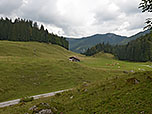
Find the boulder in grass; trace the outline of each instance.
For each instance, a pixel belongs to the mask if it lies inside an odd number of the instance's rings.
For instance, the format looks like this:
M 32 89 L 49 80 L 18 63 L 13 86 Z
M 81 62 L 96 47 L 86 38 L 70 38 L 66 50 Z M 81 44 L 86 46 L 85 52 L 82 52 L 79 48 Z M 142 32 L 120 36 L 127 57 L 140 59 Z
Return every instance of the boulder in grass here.
M 128 74 L 130 72 L 127 71 L 123 71 L 123 73 Z
M 28 110 L 32 111 L 32 114 L 53 114 L 57 112 L 57 109 L 55 107 L 51 107 L 48 103 L 40 103 L 36 105 L 35 105 Z
M 50 109 L 43 109 L 36 114 L 53 114 L 52 110 Z
M 37 106 L 35 105 L 33 106 L 29 109 L 29 110 L 33 111 L 37 109 Z
M 134 70 L 129 71 L 132 73 L 134 73 Z
M 132 84 L 136 84 L 140 83 L 140 80 L 139 80 L 135 78 L 130 78 L 126 80 L 128 81 L 127 82 Z

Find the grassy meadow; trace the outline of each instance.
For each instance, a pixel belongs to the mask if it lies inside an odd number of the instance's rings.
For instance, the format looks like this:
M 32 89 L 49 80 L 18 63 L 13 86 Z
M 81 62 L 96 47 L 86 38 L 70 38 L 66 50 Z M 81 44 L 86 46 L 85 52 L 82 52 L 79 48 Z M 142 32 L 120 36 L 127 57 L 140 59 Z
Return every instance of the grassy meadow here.
M 148 106 L 152 106 L 151 101 L 148 101 L 148 97 L 152 94 L 150 91 L 151 87 L 150 88 L 151 83 L 148 83 L 149 80 L 142 76 L 148 71 L 152 70 L 150 62 L 145 63 L 141 62 L 137 63 L 133 62 L 121 61 L 114 59 L 113 55 L 100 53 L 95 55 L 91 57 L 87 57 L 79 54 L 74 53 L 56 45 L 42 43 L 32 42 L 20 42 L 0 41 L 0 102 L 6 101 L 33 95 L 61 90 L 71 88 L 77 88 L 72 91 L 64 93 L 58 96 L 38 100 L 28 103 L 24 105 L 18 105 L 10 107 L 0 109 L 0 114 L 10 114 L 11 111 L 14 114 L 19 114 L 27 112 L 30 107 L 36 103 L 43 102 L 47 102 L 55 107 L 59 110 L 56 113 L 64 112 L 66 114 L 70 113 L 76 114 L 109 113 L 116 112 L 128 113 L 132 113 L 136 110 L 137 113 L 141 111 L 137 108 L 141 106 L 141 110 L 144 106 L 148 109 L 143 108 L 148 111 L 146 112 L 151 111 Z M 140 79 L 143 83 L 137 85 L 133 85 L 124 83 L 128 77 L 136 77 Z M 80 58 L 81 62 L 72 62 L 67 59 L 71 56 L 76 56 Z M 129 111 L 129 105 L 134 105 L 136 106 Z M 88 87 L 83 87 L 83 83 L 88 83 Z M 144 96 L 146 96 L 143 101 L 139 100 Z M 141 101 L 139 103 L 135 104 L 137 100 Z M 147 76 L 152 73 L 148 72 Z M 70 98 L 71 96 L 75 96 L 71 99 Z M 134 101 L 129 101 L 130 98 Z M 119 107 L 120 108 L 119 112 L 118 111 Z M 140 94 L 139 96 L 136 94 Z
M 114 58 L 114 56 L 110 54 L 104 53 L 99 53 L 95 55 L 90 57 L 86 57 L 84 61 L 82 61 L 82 65 L 83 64 L 89 67 L 103 69 L 113 71 L 113 70 L 118 71 L 128 71 L 128 72 L 132 70 L 135 72 L 146 71 L 151 71 L 152 69 L 150 66 L 152 65 L 151 62 L 132 62 L 124 61 L 120 61 Z
M 0 44 L 0 98 L 0 102 L 28 96 L 55 91 L 74 87 L 86 81 L 94 81 L 108 77 L 112 76 L 119 72 L 120 71 L 114 71 L 109 74 L 109 71 L 108 71 L 104 69 L 96 69 L 96 67 L 88 67 L 87 62 L 91 61 L 93 61 L 88 59 L 88 57 L 84 57 L 84 56 L 73 53 L 59 46 L 55 45 L 33 42 L 17 42 L 1 41 Z M 71 62 L 68 60 L 69 56 L 75 56 L 74 55 L 79 57 L 83 61 L 79 63 Z
M 152 78 L 148 80 L 147 76 L 151 76 L 152 74 L 151 72 L 141 72 L 139 73 L 129 74 L 126 76 L 124 75 L 120 77 L 104 80 L 106 81 L 99 81 L 95 83 L 84 83 L 79 86 L 78 86 L 73 90 L 60 94 L 56 94 L 56 95 L 52 97 L 44 98 L 25 103 L 26 104 L 20 104 L 13 106 L 7 107 L 0 109 L 0 113 L 3 114 L 24 114 L 26 113 L 33 114 L 33 111 L 29 110 L 32 106 L 37 105 L 41 103 L 47 103 L 52 107 L 50 108 L 55 108 L 54 114 L 151 114 L 152 110 L 151 108 L 152 104 Z M 139 84 L 135 84 L 125 81 L 128 79 L 133 77 L 141 81 Z M 40 109 L 43 108 L 39 107 Z

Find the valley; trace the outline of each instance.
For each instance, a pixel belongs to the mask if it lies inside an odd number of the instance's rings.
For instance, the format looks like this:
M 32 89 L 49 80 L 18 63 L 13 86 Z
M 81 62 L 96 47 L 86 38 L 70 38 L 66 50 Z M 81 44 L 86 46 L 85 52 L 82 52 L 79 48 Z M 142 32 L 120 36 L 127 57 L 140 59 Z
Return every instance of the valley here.
M 1 0 L 0 5 L 0 114 L 152 114 L 152 20 L 151 16 L 152 10 L 152 0 L 127 0 L 83 0 L 85 1 L 77 0 L 78 1 L 70 0 L 48 0 L 44 1 L 40 0 Z

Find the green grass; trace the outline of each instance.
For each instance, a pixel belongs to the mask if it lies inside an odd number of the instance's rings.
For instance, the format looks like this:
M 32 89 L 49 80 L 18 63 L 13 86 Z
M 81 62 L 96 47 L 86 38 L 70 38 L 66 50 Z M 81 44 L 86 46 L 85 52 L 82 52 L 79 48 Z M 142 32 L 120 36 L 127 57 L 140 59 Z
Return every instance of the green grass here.
M 122 113 L 128 113 L 139 112 L 139 109 L 149 111 L 149 107 L 151 102 L 146 101 L 151 94 L 150 89 L 152 89 L 147 81 L 143 76 L 144 75 L 146 76 L 150 74 L 143 74 L 142 71 L 151 71 L 151 68 L 144 65 L 151 65 L 151 62 L 144 63 L 140 62 L 137 63 L 133 62 L 121 61 L 114 59 L 112 55 L 100 53 L 92 57 L 86 57 L 79 54 L 74 53 L 56 45 L 42 43 L 32 42 L 18 42 L 0 41 L 0 102 L 6 101 L 23 97 L 65 89 L 77 87 L 77 89 L 73 91 L 67 92 L 60 96 L 60 95 L 55 97 L 37 100 L 22 106 L 19 105 L 6 108 L 0 109 L 0 113 L 9 114 L 12 112 L 15 114 L 28 112 L 28 108 L 29 108 L 36 103 L 43 102 L 47 102 L 54 106 L 58 108 L 58 112 L 71 113 L 76 114 L 85 113 L 83 114 L 96 112 L 99 113 Z M 130 72 L 132 70 L 138 73 L 134 76 L 140 79 L 144 82 L 137 85 L 130 85 L 125 83 L 125 80 L 130 77 L 132 77 L 132 73 L 126 74 L 122 71 L 126 71 Z M 68 60 L 69 56 L 78 56 L 82 62 L 71 62 Z M 80 92 L 78 91 L 78 85 L 83 85 L 84 82 L 88 82 L 87 93 L 82 91 L 87 88 L 79 87 Z M 142 96 L 146 100 L 140 101 L 141 108 L 138 103 L 136 106 L 133 102 L 139 101 Z M 130 105 L 135 105 L 131 110 L 122 108 Z M 74 99 L 70 99 L 71 96 L 74 96 Z M 125 94 L 129 91 L 127 95 Z M 119 107 L 121 109 L 118 111 Z M 106 88 L 105 90 L 102 88 Z M 140 94 L 139 96 L 136 94 Z M 115 88 L 113 87 L 118 86 Z M 95 94 L 92 93 L 95 92 Z M 119 97 L 119 99 L 116 98 Z M 129 99 L 133 101 L 128 100 Z
M 23 97 L 28 96 L 60 90 L 74 87 L 86 81 L 88 81 L 92 82 L 98 80 L 100 80 L 117 75 L 121 75 L 120 71 L 111 71 L 109 74 L 109 71 L 104 69 L 96 69 L 96 67 L 87 67 L 90 66 L 83 63 L 89 62 L 93 61 L 89 58 L 84 57 L 81 55 L 76 54 L 69 51 L 59 46 L 48 44 L 33 42 L 17 42 L 1 41 L 0 44 L 0 98 L 0 102 L 6 101 Z M 80 57 L 83 61 L 79 63 L 71 62 L 67 58 L 74 55 Z M 87 60 L 90 59 L 89 61 Z
M 99 54 L 93 56 L 88 58 L 87 56 L 84 61 L 81 63 L 89 67 L 91 67 L 103 69 L 109 70 L 122 71 L 129 71 L 133 70 L 137 72 L 138 70 L 138 72 L 141 71 L 151 71 L 152 69 L 152 68 L 145 66 L 146 65 L 151 65 L 151 63 L 149 62 L 136 62 L 120 61 L 113 58 L 115 57 L 110 54 L 99 53 Z
M 73 90 L 68 92 L 65 92 L 61 94 L 57 94 L 56 96 L 52 97 L 44 98 L 23 104 L 20 104 L 13 106 L 0 109 L 0 113 L 3 114 L 8 114 L 12 113 L 14 114 L 27 113 L 32 114 L 32 111 L 29 111 L 29 107 L 30 109 L 33 105 L 37 105 L 40 103 L 46 103 L 50 104 L 51 107 L 54 107 L 58 110 L 54 113 L 56 114 L 60 114 L 61 112 L 64 114 L 138 114 L 142 113 L 147 114 L 151 114 L 152 110 L 151 108 L 152 104 L 152 80 L 147 79 L 148 76 L 152 76 L 152 72 L 139 72 L 141 73 L 128 74 L 127 76 L 125 75 L 121 77 L 113 77 L 112 79 L 108 79 L 104 81 L 98 81 L 94 83 L 85 83 L 79 86 Z M 133 77 L 141 81 L 139 84 L 134 84 L 127 82 L 127 79 L 129 79 Z

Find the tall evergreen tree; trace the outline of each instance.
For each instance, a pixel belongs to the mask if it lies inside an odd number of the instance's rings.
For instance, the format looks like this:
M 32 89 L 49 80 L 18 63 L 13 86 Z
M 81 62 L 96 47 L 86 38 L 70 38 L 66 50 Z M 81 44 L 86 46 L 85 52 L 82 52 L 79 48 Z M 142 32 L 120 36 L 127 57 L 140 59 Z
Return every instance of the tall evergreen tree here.
M 3 19 L 2 17 L 0 20 L 0 40 L 4 40 L 17 41 L 35 41 L 49 43 L 56 44 L 61 46 L 67 49 L 68 49 L 68 45 L 69 45 L 68 41 L 66 41 L 66 39 L 53 34 L 52 32 L 51 34 L 47 31 L 49 30 L 45 30 L 43 25 L 42 24 L 39 30 L 39 28 L 36 22 L 35 22 L 28 20 L 24 20 L 19 18 L 15 19 L 14 23 L 13 21 L 7 18 Z

